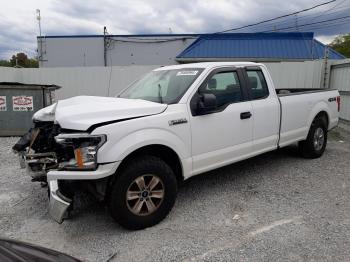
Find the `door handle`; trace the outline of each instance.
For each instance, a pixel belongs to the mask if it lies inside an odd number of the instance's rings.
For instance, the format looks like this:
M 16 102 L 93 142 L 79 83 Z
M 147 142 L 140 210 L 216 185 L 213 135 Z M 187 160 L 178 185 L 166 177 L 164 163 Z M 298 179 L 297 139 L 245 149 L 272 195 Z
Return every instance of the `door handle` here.
M 247 119 L 251 117 L 252 116 L 251 112 L 242 112 L 240 115 L 240 119 Z

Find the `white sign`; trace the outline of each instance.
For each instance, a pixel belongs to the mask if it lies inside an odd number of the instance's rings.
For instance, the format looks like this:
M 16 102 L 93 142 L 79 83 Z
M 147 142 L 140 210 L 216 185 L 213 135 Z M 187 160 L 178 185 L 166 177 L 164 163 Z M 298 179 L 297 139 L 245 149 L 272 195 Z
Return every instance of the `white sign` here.
M 0 96 L 0 111 L 7 111 L 6 100 L 6 96 Z
M 14 96 L 12 97 L 13 107 L 13 111 L 33 111 L 33 96 Z
M 199 72 L 197 71 L 178 71 L 176 75 L 178 76 L 182 76 L 195 75 Z

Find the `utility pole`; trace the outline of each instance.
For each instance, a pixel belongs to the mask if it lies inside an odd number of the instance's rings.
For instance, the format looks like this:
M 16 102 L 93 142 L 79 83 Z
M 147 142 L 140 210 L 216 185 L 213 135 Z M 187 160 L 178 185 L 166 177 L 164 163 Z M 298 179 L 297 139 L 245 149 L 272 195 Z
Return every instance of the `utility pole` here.
M 104 43 L 104 65 L 106 68 L 107 64 L 107 29 L 105 25 L 104 27 L 103 37 Z
M 39 46 L 40 54 L 38 55 L 38 59 L 39 65 L 40 67 L 40 62 L 43 61 L 42 56 L 42 41 L 41 24 L 41 20 L 40 9 L 36 9 L 36 15 L 37 13 L 36 19 L 38 20 L 39 32 Z
M 329 80 L 328 77 L 328 66 L 329 50 L 328 45 L 325 45 L 324 62 L 324 73 L 323 84 L 323 88 L 327 88 L 328 86 L 327 80 Z
M 299 15 L 295 14 L 295 30 L 298 31 L 299 31 L 298 28 L 298 16 Z

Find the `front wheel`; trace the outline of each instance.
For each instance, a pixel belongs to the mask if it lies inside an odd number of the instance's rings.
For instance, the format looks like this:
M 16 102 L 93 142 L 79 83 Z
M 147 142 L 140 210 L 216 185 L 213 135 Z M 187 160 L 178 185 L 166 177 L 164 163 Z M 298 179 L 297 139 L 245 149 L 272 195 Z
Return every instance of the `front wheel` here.
M 306 158 L 317 158 L 322 156 L 325 150 L 327 143 L 327 126 L 326 121 L 322 118 L 316 118 L 313 122 L 311 126 L 306 140 L 299 142 L 299 150 L 302 156 Z
M 136 230 L 152 226 L 158 223 L 166 217 L 174 205 L 177 193 L 177 183 L 176 178 L 172 170 L 164 161 L 157 157 L 151 156 L 142 156 L 128 162 L 128 165 L 118 174 L 116 179 L 112 186 L 111 193 L 109 200 L 109 207 L 112 217 L 121 225 L 126 228 Z

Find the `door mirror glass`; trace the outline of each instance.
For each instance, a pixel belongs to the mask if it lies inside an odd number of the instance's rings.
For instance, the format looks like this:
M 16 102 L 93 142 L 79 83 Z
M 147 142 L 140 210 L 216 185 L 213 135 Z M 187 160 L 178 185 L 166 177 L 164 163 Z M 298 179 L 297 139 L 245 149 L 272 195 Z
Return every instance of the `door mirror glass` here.
M 216 110 L 217 109 L 217 105 L 216 96 L 213 94 L 207 94 L 205 93 L 200 95 L 200 98 L 198 102 L 197 109 L 197 114 L 207 114 Z

